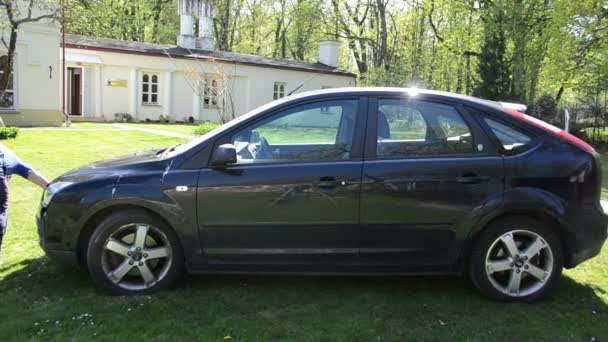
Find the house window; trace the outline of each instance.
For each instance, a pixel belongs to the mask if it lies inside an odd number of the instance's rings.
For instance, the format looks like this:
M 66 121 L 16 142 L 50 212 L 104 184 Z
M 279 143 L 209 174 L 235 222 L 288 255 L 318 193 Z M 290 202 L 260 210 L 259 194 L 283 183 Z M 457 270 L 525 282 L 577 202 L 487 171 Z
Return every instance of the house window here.
M 14 78 L 14 74 L 12 70 L 9 76 L 8 84 L 7 88 L 2 96 L 0 96 L 0 109 L 14 109 L 15 105 L 15 99 Z M 4 70 L 8 61 L 8 57 L 9 56 L 5 55 L 0 57 L 0 77 L 4 77 Z
M 159 78 L 157 74 L 144 73 L 142 79 L 142 104 L 158 104 L 158 84 Z
M 273 99 L 276 100 L 285 97 L 285 88 L 286 84 L 285 83 L 275 82 L 274 84 Z
M 217 79 L 212 78 L 208 78 L 204 80 L 203 99 L 203 104 L 204 108 L 214 108 L 218 107 L 219 82 Z

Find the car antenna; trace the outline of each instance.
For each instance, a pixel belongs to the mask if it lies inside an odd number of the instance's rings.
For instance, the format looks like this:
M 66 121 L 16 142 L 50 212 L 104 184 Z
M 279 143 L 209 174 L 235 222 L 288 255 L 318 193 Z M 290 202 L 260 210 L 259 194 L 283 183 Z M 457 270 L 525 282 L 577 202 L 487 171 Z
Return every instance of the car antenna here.
M 317 73 L 308 79 L 303 82 L 297 87 L 293 90 L 287 94 L 288 97 L 300 89 L 307 83 L 317 77 L 322 72 L 319 72 Z

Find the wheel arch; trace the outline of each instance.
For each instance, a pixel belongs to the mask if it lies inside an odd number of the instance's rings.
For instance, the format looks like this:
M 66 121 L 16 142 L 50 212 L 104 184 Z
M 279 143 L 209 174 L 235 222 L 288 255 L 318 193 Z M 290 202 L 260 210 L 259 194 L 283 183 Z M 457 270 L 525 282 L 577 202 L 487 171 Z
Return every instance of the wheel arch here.
M 568 235 L 565 223 L 556 215 L 545 210 L 539 209 L 515 209 L 507 210 L 497 213 L 481 222 L 473 229 L 466 242 L 461 256 L 460 267 L 461 271 L 467 272 L 468 270 L 472 250 L 482 233 L 495 222 L 511 217 L 518 216 L 525 216 L 538 221 L 544 224 L 555 233 L 563 252 L 564 260 L 564 265 L 569 265 L 571 261 L 572 251 L 568 243 Z
M 179 236 L 177 232 L 170 222 L 160 214 L 153 210 L 144 206 L 133 204 L 118 203 L 100 209 L 88 217 L 83 226 L 78 236 L 76 247 L 76 254 L 79 265 L 84 269 L 86 269 L 86 248 L 90 239 L 99 223 L 114 212 L 122 211 L 135 210 L 144 212 L 162 221 L 165 225 L 171 229 Z M 182 243 L 181 239 L 178 239 L 180 244 Z

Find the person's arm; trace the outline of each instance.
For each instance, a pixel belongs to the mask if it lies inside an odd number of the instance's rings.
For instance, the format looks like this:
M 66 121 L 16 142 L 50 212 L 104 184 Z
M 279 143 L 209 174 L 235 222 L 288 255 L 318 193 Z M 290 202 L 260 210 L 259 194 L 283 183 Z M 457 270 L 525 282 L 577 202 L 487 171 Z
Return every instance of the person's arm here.
M 19 158 L 15 157 L 17 164 L 15 170 L 17 174 L 42 188 L 44 190 L 49 185 L 49 181 L 37 171 L 27 164 L 22 162 Z
M 43 189 L 43 190 L 47 188 L 49 181 L 43 176 L 35 170 L 34 169 L 30 169 L 27 178 L 29 181 L 37 185 Z

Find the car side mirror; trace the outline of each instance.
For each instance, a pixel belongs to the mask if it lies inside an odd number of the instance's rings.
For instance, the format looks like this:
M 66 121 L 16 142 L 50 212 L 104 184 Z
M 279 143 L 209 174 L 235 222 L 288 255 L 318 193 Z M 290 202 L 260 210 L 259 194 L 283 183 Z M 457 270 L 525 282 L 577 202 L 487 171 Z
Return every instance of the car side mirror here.
M 223 167 L 228 165 L 237 163 L 237 155 L 235 146 L 231 144 L 225 144 L 218 146 L 215 150 L 211 159 L 211 167 Z

